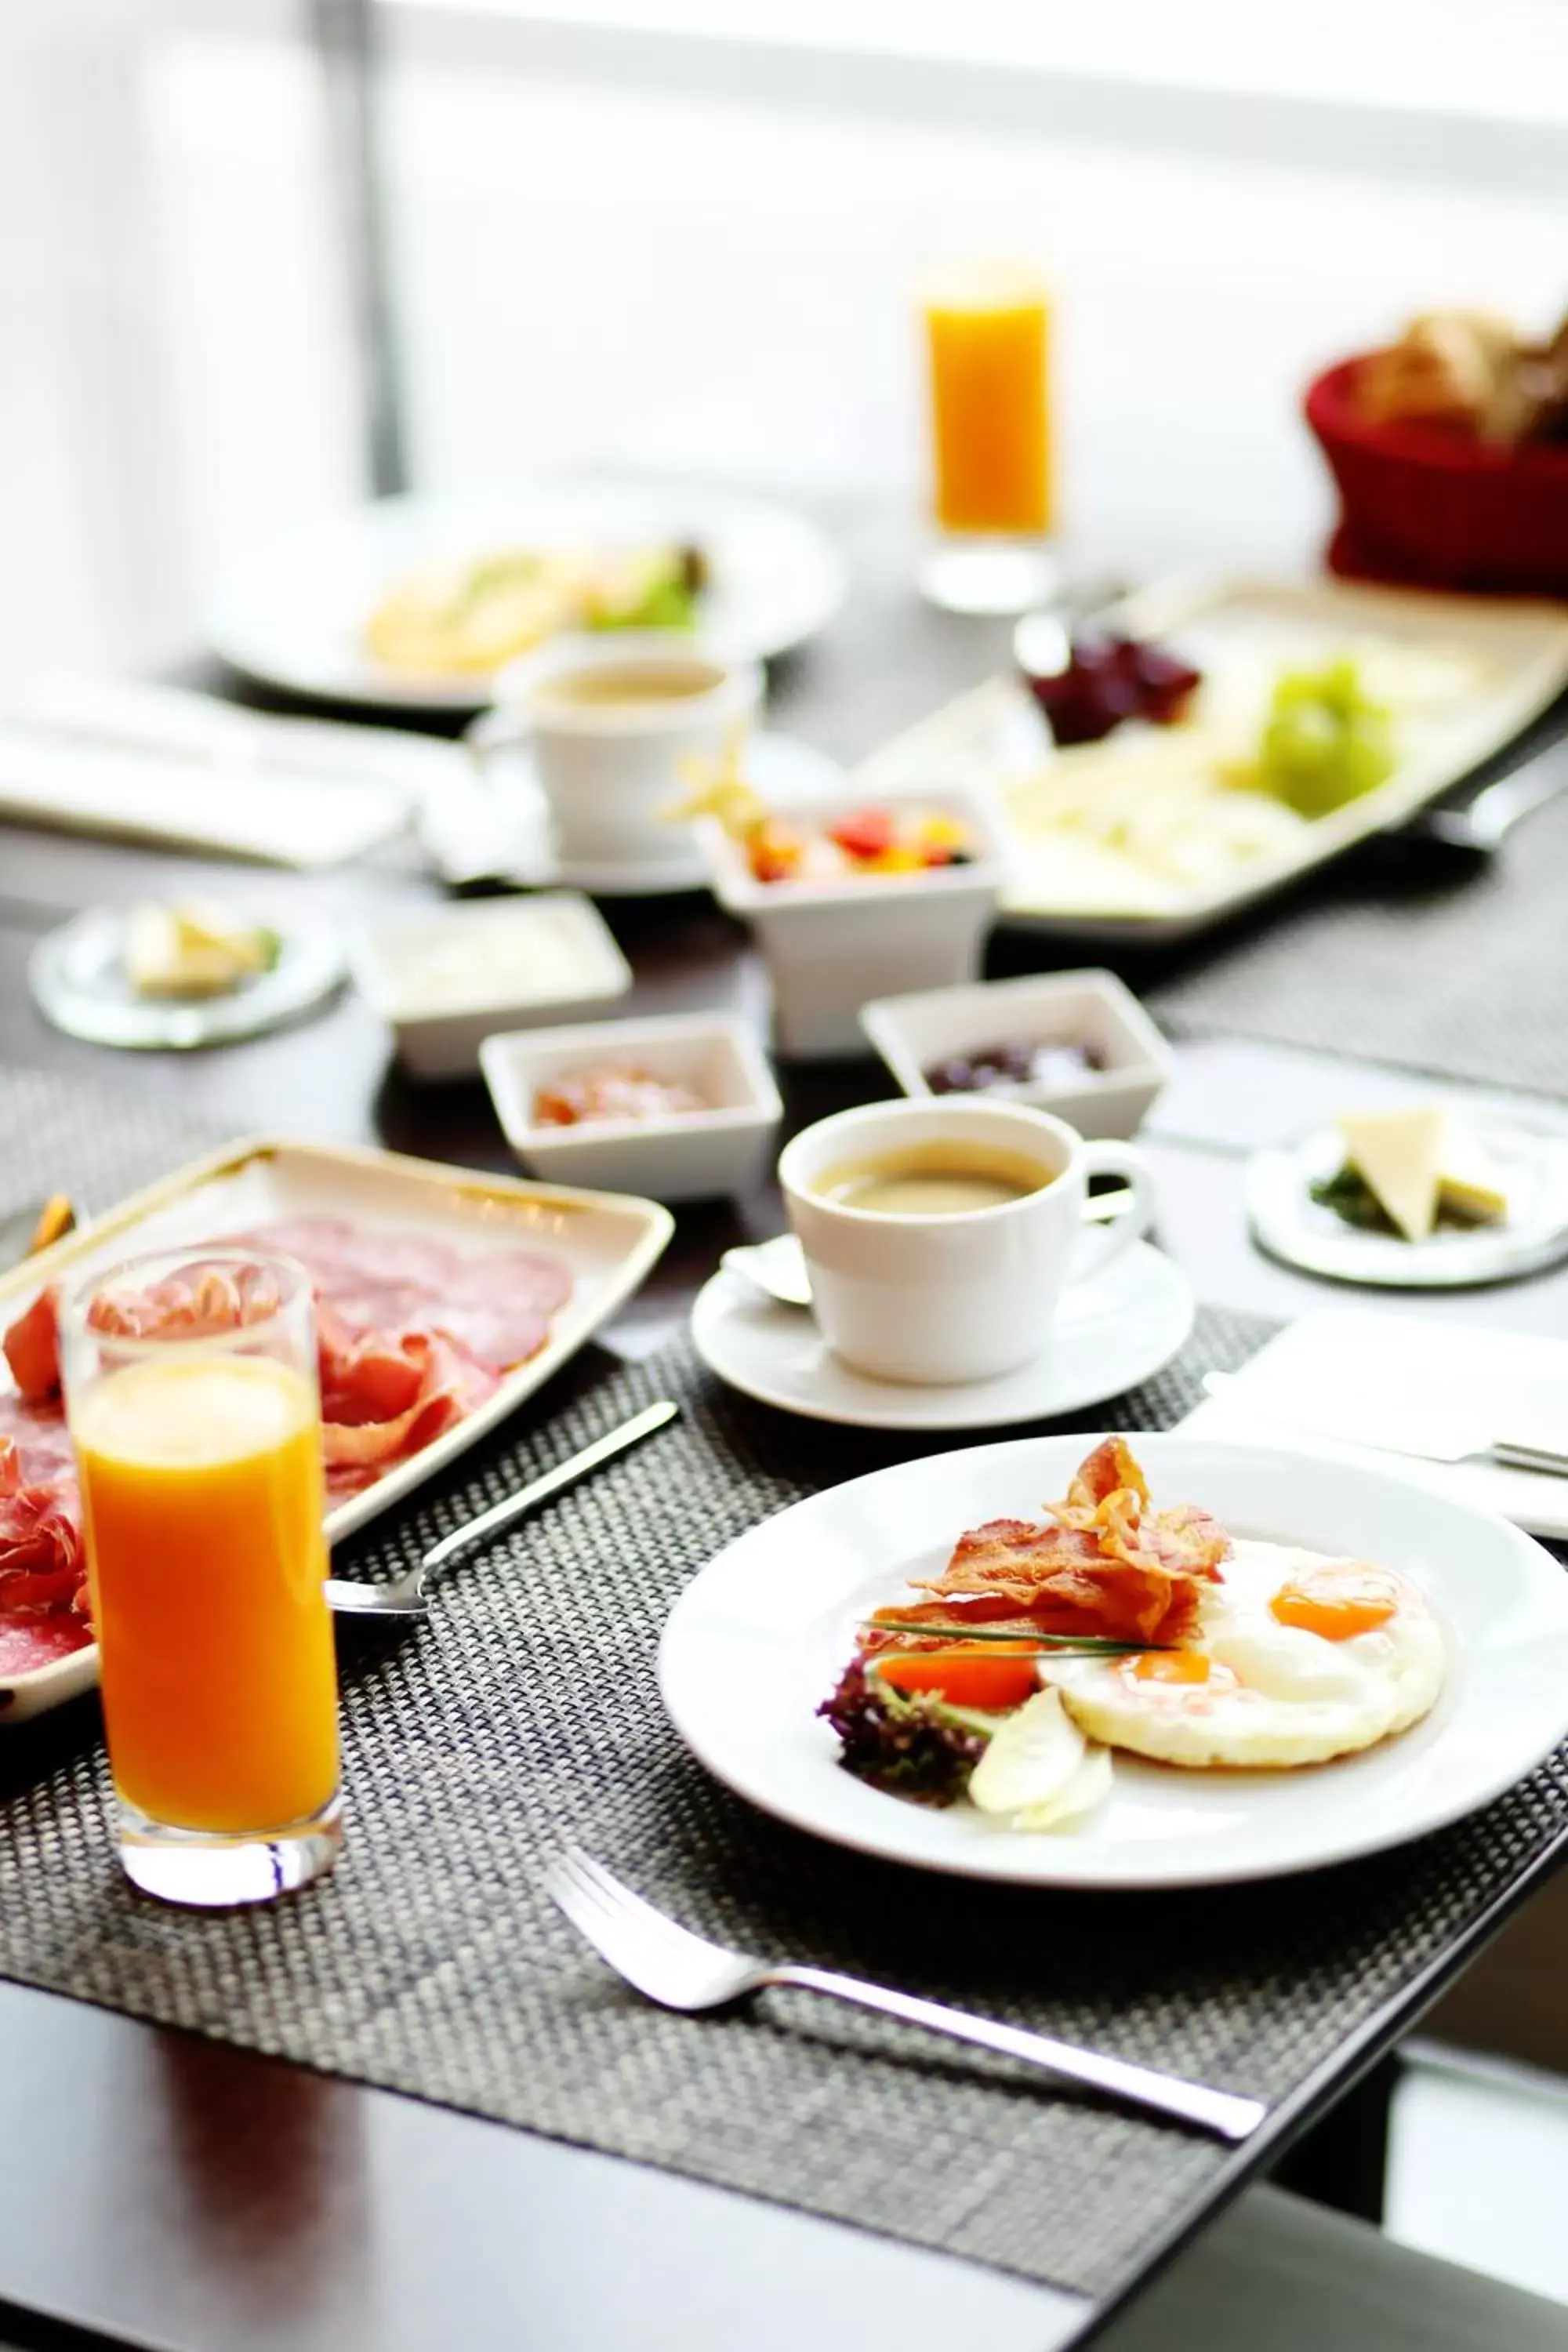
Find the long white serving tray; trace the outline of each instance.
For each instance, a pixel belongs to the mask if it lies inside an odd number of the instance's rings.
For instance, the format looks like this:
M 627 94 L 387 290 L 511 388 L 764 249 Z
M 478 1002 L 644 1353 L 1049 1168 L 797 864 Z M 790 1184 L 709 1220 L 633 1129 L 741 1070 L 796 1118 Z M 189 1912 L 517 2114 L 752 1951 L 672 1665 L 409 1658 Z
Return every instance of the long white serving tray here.
M 1477 691 L 1409 729 L 1409 749 L 1394 772 L 1376 790 L 1302 828 L 1295 840 L 1200 881 L 1125 903 L 1071 886 L 1066 870 L 1053 876 L 1048 835 L 1018 836 L 1013 881 L 1003 898 L 1004 923 L 1058 935 L 1105 940 L 1173 941 L 1202 930 L 1289 884 L 1368 836 L 1394 827 L 1504 748 L 1568 686 L 1568 611 L 1553 604 L 1442 595 L 1320 580 L 1291 581 L 1212 574 L 1176 577 L 1138 592 L 1102 615 L 1103 625 L 1134 636 L 1173 638 L 1215 682 L 1323 660 L 1359 639 L 1387 639 L 1412 653 L 1468 656 L 1487 673 Z M 1038 776 L 1054 756 L 1044 721 L 1022 682 L 1000 676 L 959 697 L 872 755 L 856 772 L 856 783 L 878 793 L 947 777 L 999 788 L 1005 808 L 1026 776 Z

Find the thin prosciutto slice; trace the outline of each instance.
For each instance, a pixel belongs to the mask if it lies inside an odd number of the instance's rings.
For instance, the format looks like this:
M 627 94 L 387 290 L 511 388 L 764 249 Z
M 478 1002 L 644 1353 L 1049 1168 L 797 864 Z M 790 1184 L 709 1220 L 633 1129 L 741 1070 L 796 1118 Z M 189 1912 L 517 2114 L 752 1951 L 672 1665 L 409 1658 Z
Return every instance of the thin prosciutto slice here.
M 409 1332 L 395 1341 L 375 1333 L 340 1349 L 329 1324 L 322 1347 L 323 1444 L 330 1488 L 339 1495 L 367 1485 L 395 1461 L 417 1452 L 482 1404 L 500 1387 L 500 1376 L 476 1361 L 442 1332 Z
M 79 1527 L 75 1481 L 68 1473 L 56 1483 L 33 1485 L 26 1478 L 21 1453 L 14 1439 L 0 1436 L 0 1618 L 34 1617 L 59 1612 L 85 1614 L 85 1565 Z

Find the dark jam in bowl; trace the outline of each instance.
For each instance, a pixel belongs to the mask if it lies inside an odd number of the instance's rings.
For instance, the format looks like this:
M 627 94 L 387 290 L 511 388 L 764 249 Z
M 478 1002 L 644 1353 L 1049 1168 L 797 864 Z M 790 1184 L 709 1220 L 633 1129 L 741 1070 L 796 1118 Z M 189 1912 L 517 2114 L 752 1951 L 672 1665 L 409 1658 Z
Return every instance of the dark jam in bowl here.
M 1011 1040 L 951 1055 L 925 1069 L 922 1074 L 931 1094 L 1015 1091 L 1026 1087 L 1054 1091 L 1070 1088 L 1106 1066 L 1104 1057 L 1096 1048 L 1072 1040 Z

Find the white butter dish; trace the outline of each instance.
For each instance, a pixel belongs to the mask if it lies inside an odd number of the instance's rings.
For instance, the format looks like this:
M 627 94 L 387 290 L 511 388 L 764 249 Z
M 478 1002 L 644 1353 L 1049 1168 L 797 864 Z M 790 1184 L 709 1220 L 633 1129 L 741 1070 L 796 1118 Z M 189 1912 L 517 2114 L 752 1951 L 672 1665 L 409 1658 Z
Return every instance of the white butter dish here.
M 413 1074 L 429 1077 L 456 1076 L 478 1070 L 481 1040 L 495 1032 L 588 1016 L 624 995 L 631 986 L 631 969 L 596 908 L 580 893 L 564 891 L 447 905 L 375 920 L 363 929 L 353 947 L 353 970 L 362 992 L 395 1032 L 400 1055 Z

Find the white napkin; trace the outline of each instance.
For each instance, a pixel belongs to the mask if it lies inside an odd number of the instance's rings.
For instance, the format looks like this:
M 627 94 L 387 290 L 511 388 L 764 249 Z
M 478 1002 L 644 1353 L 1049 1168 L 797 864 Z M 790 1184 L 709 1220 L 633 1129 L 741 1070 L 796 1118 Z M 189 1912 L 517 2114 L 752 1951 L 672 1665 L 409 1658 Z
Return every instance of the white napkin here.
M 298 866 L 323 866 L 359 856 L 404 832 L 425 800 L 437 793 L 463 757 L 453 746 L 401 732 L 248 711 L 201 694 L 128 679 L 59 679 L 0 707 L 0 814 L 53 828 L 130 838 Z
M 1183 1433 L 1231 1442 L 1287 1446 L 1394 1470 L 1437 1491 L 1495 1510 L 1533 1534 L 1568 1540 L 1568 1478 L 1474 1462 L 1441 1464 L 1344 1438 L 1341 1432 L 1360 1429 L 1394 1444 L 1405 1435 L 1523 1441 L 1568 1452 L 1568 1340 L 1353 1310 L 1324 1310 L 1292 1323 L 1180 1424 Z

